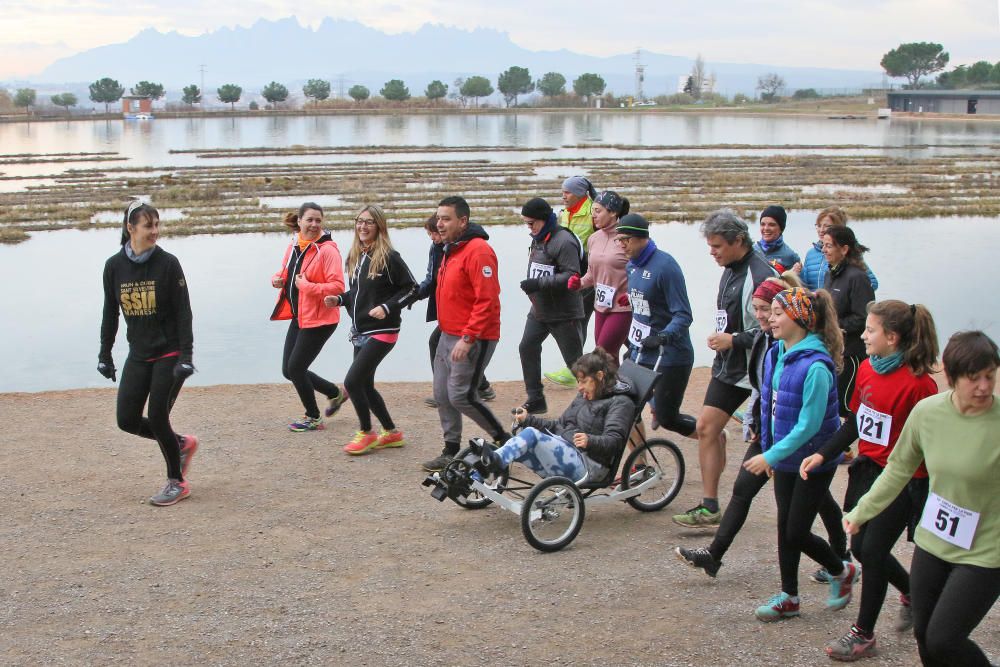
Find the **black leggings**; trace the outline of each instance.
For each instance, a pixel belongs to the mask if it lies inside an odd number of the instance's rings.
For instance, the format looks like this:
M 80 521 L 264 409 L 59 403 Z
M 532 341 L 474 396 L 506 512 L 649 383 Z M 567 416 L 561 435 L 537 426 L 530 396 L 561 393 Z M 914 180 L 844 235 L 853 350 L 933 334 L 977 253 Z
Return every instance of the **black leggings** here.
M 692 365 L 664 367 L 660 372 L 660 378 L 655 387 L 653 399 L 653 410 L 657 420 L 662 427 L 688 438 L 695 433 L 697 420 L 689 415 L 680 413 L 680 409 L 692 369 Z
M 380 363 L 393 348 L 396 343 L 386 343 L 367 336 L 365 342 L 360 346 L 354 346 L 354 359 L 345 377 L 344 384 L 358 416 L 361 431 L 372 431 L 371 413 L 375 415 L 385 430 L 394 430 L 395 426 L 388 412 L 383 399 L 375 388 L 374 375 Z
M 718 529 L 708 550 L 716 561 L 721 561 L 745 523 L 753 500 L 769 479 L 766 474 L 756 475 L 740 466 L 729 503 L 724 512 Z M 846 560 L 847 538 L 843 528 L 841 509 L 827 488 L 827 492 L 820 502 L 819 514 L 829 537 L 830 544 L 834 551 L 842 560 Z M 743 459 L 744 462 L 761 453 L 760 441 L 749 444 Z
M 156 440 L 166 463 L 168 478 L 182 480 L 180 460 L 180 436 L 173 431 L 168 417 L 184 381 L 176 379 L 172 373 L 178 357 L 170 357 L 151 362 L 126 359 L 117 396 L 117 423 L 121 430 L 145 438 Z M 143 409 L 148 399 L 148 416 L 143 418 Z
M 315 395 L 317 390 L 328 398 L 333 398 L 339 395 L 340 391 L 337 386 L 309 370 L 310 365 L 314 362 L 326 342 L 336 329 L 338 324 L 323 325 L 318 327 L 300 329 L 296 317 L 290 321 L 284 345 L 282 363 L 282 375 L 292 382 L 299 396 L 307 417 L 315 419 L 321 416 Z
M 849 408 L 850 401 L 855 385 L 859 366 L 865 357 L 858 357 L 850 356 L 845 354 L 843 358 L 843 369 L 837 376 L 838 408 L 841 418 L 853 418 Z
M 862 565 L 864 576 L 856 625 L 866 633 L 873 633 L 890 583 L 903 595 L 910 595 L 910 577 L 905 568 L 891 553 L 892 548 L 914 517 L 920 513 L 926 498 L 927 480 L 912 480 L 888 507 L 861 528 L 851 539 L 851 546 L 855 556 Z M 866 457 L 857 457 L 849 470 L 849 479 L 845 500 L 845 511 L 851 511 L 860 499 L 871 487 L 883 470 L 880 466 Z
M 989 667 L 990 664 L 980 647 L 968 637 L 990 610 L 1000 594 L 1000 568 L 987 568 L 969 565 L 956 565 L 940 559 L 918 547 L 915 548 L 911 566 L 912 606 L 915 634 L 922 663 L 926 666 L 957 667 L 976 666 Z
M 430 362 L 432 373 L 433 375 L 434 362 L 437 346 L 441 336 L 441 329 L 437 325 L 432 332 L 428 340 L 430 355 Z M 480 378 L 478 385 L 478 390 L 481 392 L 491 387 L 490 384 L 484 373 Z
M 777 512 L 779 566 L 781 573 L 782 591 L 791 596 L 798 596 L 798 571 L 801 553 L 805 554 L 828 570 L 831 575 L 838 576 L 843 572 L 844 564 L 826 541 L 811 533 L 811 528 L 817 514 L 820 503 L 829 492 L 829 487 L 837 469 L 832 469 L 824 472 L 811 472 L 808 480 L 803 480 L 797 472 L 774 471 L 773 481 Z

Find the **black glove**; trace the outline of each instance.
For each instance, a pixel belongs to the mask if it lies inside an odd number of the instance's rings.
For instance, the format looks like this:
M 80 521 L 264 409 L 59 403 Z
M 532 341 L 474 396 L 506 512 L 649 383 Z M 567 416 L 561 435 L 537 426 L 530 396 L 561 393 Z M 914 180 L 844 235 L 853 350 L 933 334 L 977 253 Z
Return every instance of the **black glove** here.
M 640 344 L 645 349 L 653 349 L 661 347 L 665 342 L 662 334 L 656 333 L 648 336 L 643 339 Z
M 116 381 L 116 369 L 113 362 L 100 361 L 97 367 L 97 371 L 104 377 L 113 381 Z
M 174 366 L 173 373 L 175 379 L 185 379 L 195 372 L 194 366 L 189 362 L 179 362 Z
M 536 292 L 540 290 L 539 280 L 534 278 L 530 279 L 526 279 L 521 281 L 520 286 L 522 290 L 527 294 L 531 294 Z

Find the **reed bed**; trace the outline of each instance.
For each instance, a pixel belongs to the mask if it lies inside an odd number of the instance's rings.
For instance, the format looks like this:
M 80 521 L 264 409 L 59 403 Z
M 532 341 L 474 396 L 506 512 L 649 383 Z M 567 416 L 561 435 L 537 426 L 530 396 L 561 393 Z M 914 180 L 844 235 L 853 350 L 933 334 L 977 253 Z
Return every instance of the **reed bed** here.
M 104 166 L 72 169 L 57 175 L 31 177 L 53 181 L 26 187 L 22 192 L 0 193 L 0 243 L 18 243 L 31 231 L 47 229 L 113 227 L 119 222 L 95 222 L 98 216 L 111 221 L 133 196 L 148 198 L 155 206 L 181 210 L 181 219 L 167 221 L 165 233 L 177 235 L 281 231 L 285 207 L 268 206 L 269 197 L 337 200 L 324 206 L 330 227 L 349 226 L 357 210 L 367 202 L 383 205 L 394 225 L 420 225 L 442 196 L 459 193 L 469 199 L 475 221 L 484 224 L 519 223 L 519 205 L 532 196 L 544 196 L 556 204 L 562 177 L 585 172 L 598 188 L 612 188 L 629 197 L 633 209 L 656 221 L 697 222 L 719 206 L 729 206 L 750 217 L 769 203 L 781 203 L 790 209 L 816 210 L 835 203 L 848 209 L 853 219 L 1000 215 L 1000 155 L 978 154 L 925 155 L 909 146 L 906 155 L 798 154 L 609 156 L 564 158 L 544 157 L 511 163 L 470 158 L 439 162 L 410 158 L 392 162 L 337 162 L 162 166 L 139 168 Z M 624 150 L 661 151 L 669 148 L 620 146 Z M 227 149 L 188 151 L 215 155 Z M 438 147 L 417 147 L 430 154 Z M 331 147 L 300 147 L 323 150 Z

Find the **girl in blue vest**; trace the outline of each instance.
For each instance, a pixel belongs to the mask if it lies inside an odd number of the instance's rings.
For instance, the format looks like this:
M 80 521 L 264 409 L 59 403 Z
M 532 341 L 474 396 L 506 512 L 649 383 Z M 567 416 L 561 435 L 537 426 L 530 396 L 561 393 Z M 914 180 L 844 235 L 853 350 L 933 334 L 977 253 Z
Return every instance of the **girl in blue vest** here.
M 841 560 L 826 541 L 810 532 L 821 502 L 827 494 L 841 456 L 835 457 L 818 468 L 805 481 L 797 474 L 801 460 L 817 451 L 840 426 L 836 379 L 843 352 L 843 340 L 831 297 L 826 291 L 812 293 L 800 288 L 781 291 L 772 302 L 771 319 L 772 335 L 778 342 L 766 353 L 761 393 L 761 454 L 747 460 L 743 467 L 756 475 L 765 472 L 773 475 L 777 511 L 778 551 L 782 590 L 754 612 L 758 619 L 767 622 L 799 615 L 798 578 L 799 561 L 802 553 L 825 566 L 831 576 L 828 609 L 843 609 L 851 600 L 852 586 L 860 571 L 852 564 Z

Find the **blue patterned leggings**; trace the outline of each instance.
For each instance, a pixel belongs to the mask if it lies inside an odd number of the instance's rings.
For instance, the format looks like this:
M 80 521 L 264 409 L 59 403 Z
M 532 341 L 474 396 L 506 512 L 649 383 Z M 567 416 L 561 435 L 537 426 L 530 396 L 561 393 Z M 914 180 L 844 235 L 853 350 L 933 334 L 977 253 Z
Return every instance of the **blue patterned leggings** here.
M 582 455 L 573 445 L 562 438 L 539 430 L 533 427 L 528 427 L 509 440 L 496 451 L 505 468 L 515 461 L 521 462 L 541 477 L 563 476 L 575 481 L 582 479 L 588 470 Z

